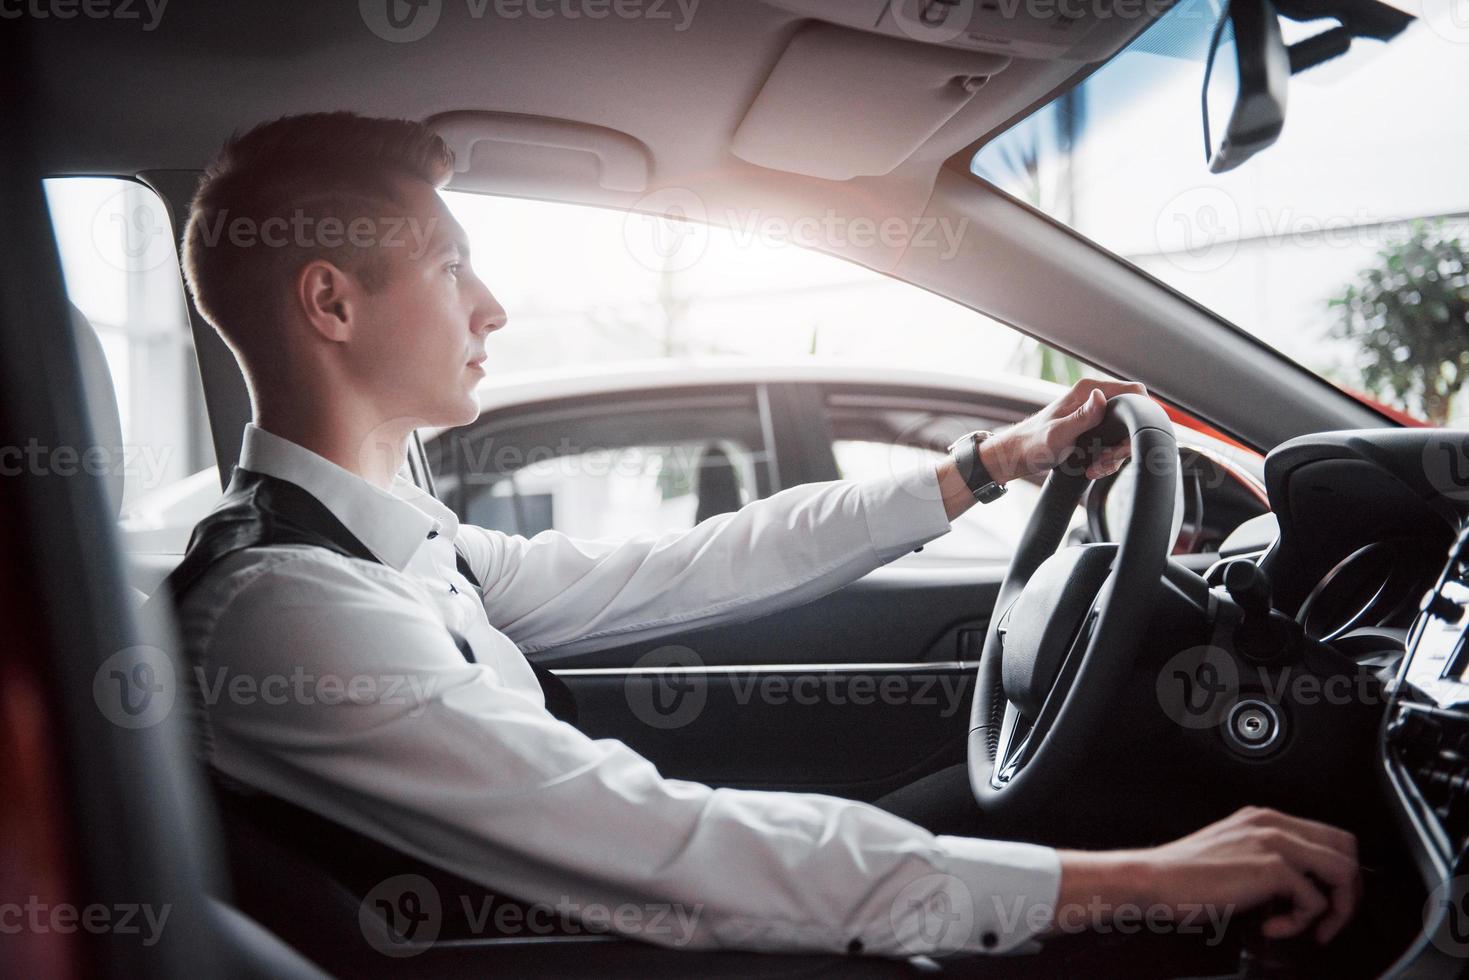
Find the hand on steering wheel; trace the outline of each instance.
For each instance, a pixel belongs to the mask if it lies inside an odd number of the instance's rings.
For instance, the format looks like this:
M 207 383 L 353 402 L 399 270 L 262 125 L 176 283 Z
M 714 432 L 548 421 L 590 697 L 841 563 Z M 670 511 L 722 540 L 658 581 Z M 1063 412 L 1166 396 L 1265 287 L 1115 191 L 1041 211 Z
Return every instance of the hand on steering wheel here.
M 1069 391 L 1033 415 L 987 439 L 980 447 L 980 458 L 993 479 L 1002 484 L 1013 479 L 1039 475 L 1053 469 L 1077 444 L 1080 439 L 1102 423 L 1108 400 L 1122 394 L 1147 395 L 1145 387 L 1139 383 L 1081 379 Z M 1117 471 L 1131 453 L 1131 443 L 1125 440 L 1104 447 L 1090 460 L 1085 473 L 1088 479 L 1100 479 Z

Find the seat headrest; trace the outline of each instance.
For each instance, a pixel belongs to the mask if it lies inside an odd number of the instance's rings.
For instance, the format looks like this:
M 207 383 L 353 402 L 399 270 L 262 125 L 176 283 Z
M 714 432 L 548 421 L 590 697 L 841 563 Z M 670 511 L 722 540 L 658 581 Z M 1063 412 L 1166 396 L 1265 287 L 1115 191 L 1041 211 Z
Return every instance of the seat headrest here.
M 119 408 L 112 376 L 98 335 L 88 319 L 75 305 L 69 303 L 71 324 L 76 343 L 93 444 L 103 449 L 107 460 L 104 477 L 108 496 L 115 517 L 120 513 L 123 496 L 123 475 L 122 456 L 124 451 Z
M 734 463 L 723 449 L 711 444 L 704 449 L 698 462 L 696 484 L 697 503 L 695 519 L 696 523 L 715 515 L 738 510 L 742 504 Z

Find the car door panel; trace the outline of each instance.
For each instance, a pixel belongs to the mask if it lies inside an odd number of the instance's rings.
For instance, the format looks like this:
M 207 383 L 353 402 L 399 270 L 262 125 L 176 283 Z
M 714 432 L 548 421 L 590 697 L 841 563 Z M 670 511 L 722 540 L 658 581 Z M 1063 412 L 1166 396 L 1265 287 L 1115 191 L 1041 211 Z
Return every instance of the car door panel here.
M 655 763 L 664 776 L 730 787 L 824 792 L 868 801 L 964 758 L 975 671 L 953 663 L 832 667 L 721 668 L 708 671 L 633 672 L 612 670 L 559 675 L 575 690 L 581 716 L 578 726 L 595 738 L 618 738 Z M 655 714 L 658 702 L 668 714 Z
M 888 566 L 818 600 L 751 621 L 571 655 L 536 654 L 534 660 L 553 669 L 573 690 L 580 708 L 580 727 L 594 737 L 618 738 L 655 762 L 664 775 L 726 786 L 821 791 L 869 800 L 944 766 L 963 761 L 975 664 L 1004 569 L 998 566 L 945 569 Z

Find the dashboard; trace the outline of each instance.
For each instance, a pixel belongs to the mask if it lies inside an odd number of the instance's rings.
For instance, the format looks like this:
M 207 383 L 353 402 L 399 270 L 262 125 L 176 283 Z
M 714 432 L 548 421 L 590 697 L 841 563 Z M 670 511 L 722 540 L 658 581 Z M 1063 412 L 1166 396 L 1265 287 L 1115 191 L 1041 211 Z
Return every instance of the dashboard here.
M 1460 977 L 1469 959 L 1469 487 L 1446 485 L 1434 462 L 1449 434 L 1440 429 L 1329 432 L 1289 441 L 1266 459 L 1265 480 L 1280 530 L 1257 561 L 1273 583 L 1275 609 L 1294 616 L 1306 634 L 1381 670 L 1387 695 L 1373 762 L 1396 827 L 1422 885 L 1421 932 L 1387 976 Z
M 1240 454 L 1232 460 L 1226 453 L 1205 446 L 1184 444 L 1179 447 L 1179 472 L 1176 486 L 1173 533 L 1174 555 L 1216 554 L 1234 530 L 1245 522 L 1269 512 L 1268 499 L 1256 459 Z M 1131 508 L 1136 486 L 1136 472 L 1129 461 L 1117 474 L 1092 483 L 1084 500 L 1090 541 L 1114 541 Z M 1229 449 L 1221 444 L 1219 450 Z

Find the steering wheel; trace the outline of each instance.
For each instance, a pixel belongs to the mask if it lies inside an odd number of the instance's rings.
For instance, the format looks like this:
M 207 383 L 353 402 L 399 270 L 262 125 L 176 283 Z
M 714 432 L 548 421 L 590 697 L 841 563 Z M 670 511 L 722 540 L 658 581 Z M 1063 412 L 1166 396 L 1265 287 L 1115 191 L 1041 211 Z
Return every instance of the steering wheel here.
M 968 741 L 968 766 L 972 793 L 984 813 L 1027 814 L 1056 800 L 1090 750 L 1105 742 L 1109 715 L 1136 659 L 1139 641 L 1159 594 L 1169 551 L 1179 456 L 1170 420 L 1158 405 L 1144 396 L 1124 393 L 1110 400 L 1101 423 L 1078 442 L 1078 448 L 1049 475 L 1001 586 L 982 649 Z M 1085 471 L 1086 452 L 1127 439 L 1131 446 L 1131 465 L 1137 469 L 1136 491 L 1119 543 L 1059 547 L 1087 481 Z

